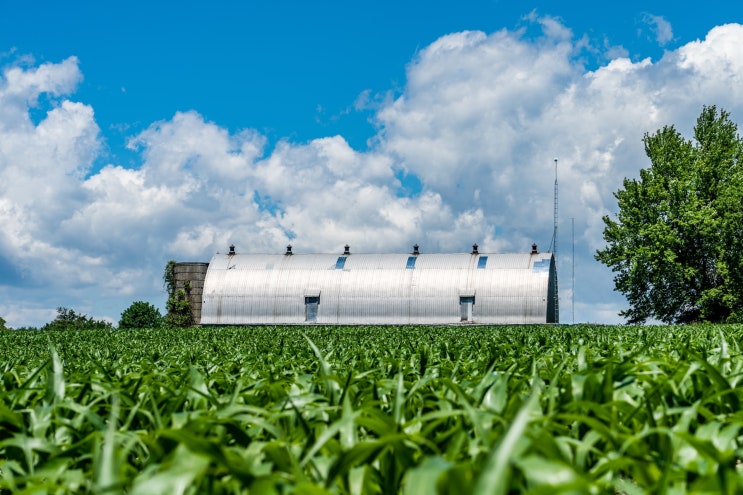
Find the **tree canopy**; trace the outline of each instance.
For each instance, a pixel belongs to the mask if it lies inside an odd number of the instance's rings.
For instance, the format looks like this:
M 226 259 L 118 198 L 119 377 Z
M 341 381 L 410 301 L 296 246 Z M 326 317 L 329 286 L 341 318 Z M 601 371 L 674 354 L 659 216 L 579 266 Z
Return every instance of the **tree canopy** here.
M 157 328 L 162 326 L 163 318 L 159 310 L 153 305 L 147 302 L 141 301 L 136 301 L 122 312 L 119 324 L 119 329 L 134 328 Z
M 104 320 L 96 320 L 83 314 L 77 314 L 74 310 L 63 307 L 57 307 L 57 317 L 51 322 L 44 325 L 41 329 L 54 331 L 67 330 L 94 330 L 109 329 L 113 328 L 111 323 Z
M 625 295 L 630 307 L 620 313 L 631 323 L 641 323 L 653 319 L 668 323 L 709 322 L 737 322 L 743 320 L 743 176 L 740 160 L 743 143 L 728 112 L 705 106 L 696 122 L 693 141 L 684 139 L 673 126 L 666 126 L 653 134 L 645 134 L 643 141 L 651 167 L 641 170 L 639 179 L 625 179 L 622 187 L 614 194 L 619 205 L 616 219 L 605 215 L 603 236 L 607 246 L 596 252 L 596 259 L 615 271 L 614 288 Z

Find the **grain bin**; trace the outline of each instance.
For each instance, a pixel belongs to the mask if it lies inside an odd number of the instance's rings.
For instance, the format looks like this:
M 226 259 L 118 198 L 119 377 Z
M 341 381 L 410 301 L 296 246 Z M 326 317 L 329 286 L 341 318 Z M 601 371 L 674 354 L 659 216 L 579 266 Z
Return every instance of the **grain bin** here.
M 181 290 L 185 292 L 190 305 L 192 317 L 192 321 L 197 325 L 201 321 L 203 293 L 205 278 L 209 267 L 209 263 L 199 262 L 179 262 L 174 265 L 173 271 L 176 291 Z

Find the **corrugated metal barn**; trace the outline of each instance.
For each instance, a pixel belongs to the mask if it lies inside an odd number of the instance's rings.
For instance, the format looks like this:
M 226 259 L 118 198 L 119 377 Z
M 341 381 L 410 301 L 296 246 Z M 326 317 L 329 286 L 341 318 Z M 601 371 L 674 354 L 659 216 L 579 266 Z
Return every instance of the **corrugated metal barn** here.
M 412 254 L 351 254 L 347 245 L 344 254 L 293 254 L 289 246 L 285 254 L 237 254 L 232 247 L 229 254 L 217 254 L 210 261 L 204 282 L 200 320 L 201 325 L 291 324 L 520 324 L 553 323 L 558 322 L 556 270 L 552 253 L 538 253 L 535 245 L 530 254 L 481 254 L 474 245 L 472 253 L 450 254 L 423 254 L 416 245 Z

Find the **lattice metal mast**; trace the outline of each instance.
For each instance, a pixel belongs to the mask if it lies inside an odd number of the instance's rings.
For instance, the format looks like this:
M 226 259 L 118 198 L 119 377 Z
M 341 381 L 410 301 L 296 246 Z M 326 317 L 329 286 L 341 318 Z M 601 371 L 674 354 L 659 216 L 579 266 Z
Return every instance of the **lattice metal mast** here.
M 554 197 L 554 208 L 553 231 L 552 248 L 553 246 L 553 254 L 555 261 L 555 299 L 554 303 L 555 319 L 555 323 L 559 323 L 559 298 L 557 274 L 558 274 L 557 268 L 558 264 L 558 178 L 557 167 L 558 159 L 554 158 L 555 168 Z
M 556 262 L 557 262 L 558 250 L 558 184 L 557 165 L 558 159 L 554 158 L 555 168 L 554 196 L 554 209 L 553 232 L 553 236 L 552 240 L 553 252 Z

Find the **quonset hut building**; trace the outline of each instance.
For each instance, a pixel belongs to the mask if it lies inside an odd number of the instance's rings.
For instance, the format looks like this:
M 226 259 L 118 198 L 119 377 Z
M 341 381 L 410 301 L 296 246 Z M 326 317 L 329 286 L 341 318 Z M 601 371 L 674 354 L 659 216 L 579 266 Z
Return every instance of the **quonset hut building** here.
M 348 245 L 342 254 L 294 254 L 290 245 L 284 254 L 238 254 L 231 245 L 228 254 L 216 254 L 209 263 L 180 263 L 176 265 L 176 285 L 193 287 L 190 298 L 194 321 L 202 325 L 309 324 L 349 325 L 366 324 L 532 324 L 559 322 L 556 266 L 552 253 L 539 253 L 534 244 L 530 253 L 516 254 L 480 253 L 476 244 L 470 253 L 422 254 L 416 245 L 410 254 L 352 254 Z

